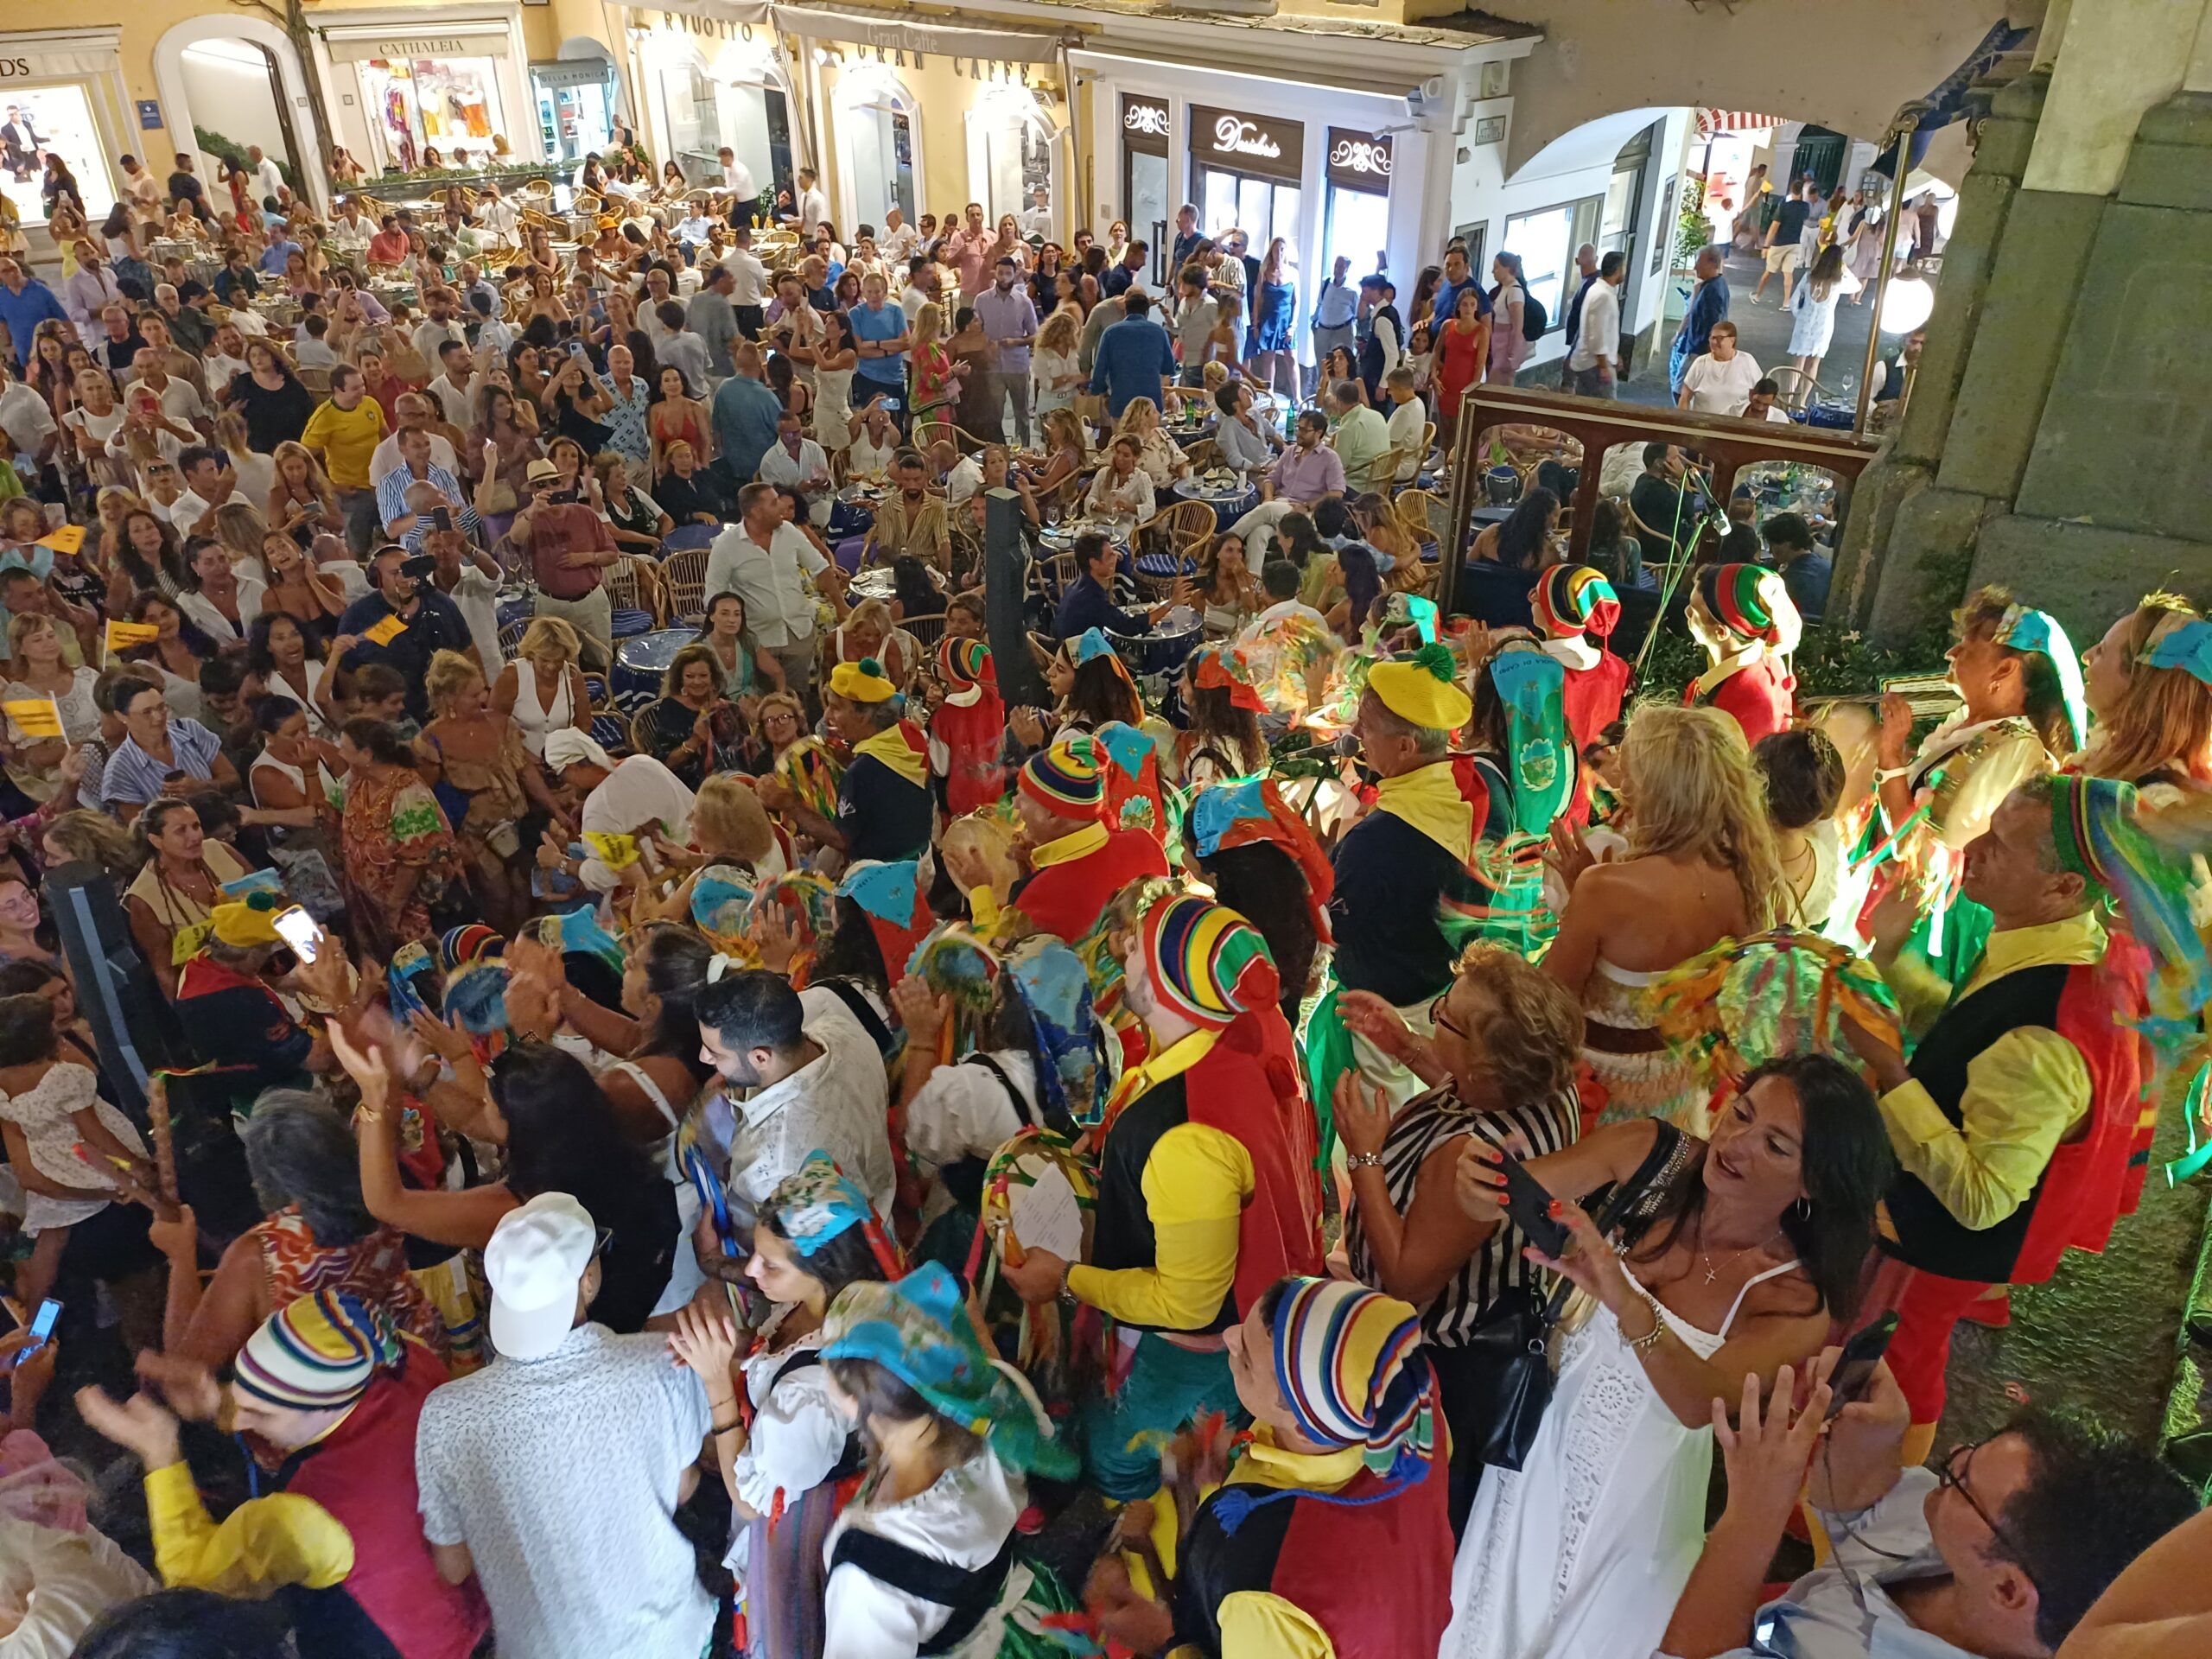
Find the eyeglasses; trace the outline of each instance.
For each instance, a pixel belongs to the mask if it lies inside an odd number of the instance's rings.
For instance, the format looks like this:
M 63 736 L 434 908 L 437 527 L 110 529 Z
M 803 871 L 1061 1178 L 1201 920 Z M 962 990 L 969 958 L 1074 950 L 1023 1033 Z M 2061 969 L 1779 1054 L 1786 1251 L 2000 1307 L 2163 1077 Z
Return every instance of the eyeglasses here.
M 1973 1456 L 1990 1442 L 1986 1440 L 1954 1446 L 1936 1471 L 1939 1487 L 1955 1491 L 1992 1534 L 1993 1539 L 2040 1594 L 2043 1588 L 2020 1548 L 1967 1488 L 1964 1481 L 1970 1473 Z
M 1448 1032 L 1463 1041 L 1473 1042 L 1472 1033 L 1465 1028 L 1452 1022 L 1446 1018 L 1444 1013 L 1450 994 L 1448 990 L 1433 1000 L 1428 1009 L 1428 1016 L 1432 1026 L 1440 1030 Z

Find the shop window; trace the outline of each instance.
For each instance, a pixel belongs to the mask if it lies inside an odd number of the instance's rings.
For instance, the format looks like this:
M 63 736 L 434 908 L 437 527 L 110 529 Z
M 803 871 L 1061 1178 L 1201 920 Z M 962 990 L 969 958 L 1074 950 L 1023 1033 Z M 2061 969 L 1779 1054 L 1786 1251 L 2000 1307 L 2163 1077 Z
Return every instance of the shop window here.
M 1327 224 L 1323 268 L 1324 275 L 1333 270 L 1336 257 L 1348 258 L 1352 280 L 1375 270 L 1388 245 L 1389 196 L 1332 184 L 1328 188 Z
M 605 78 L 589 81 L 557 81 L 532 72 L 542 138 L 548 156 L 567 162 L 577 162 L 588 154 L 603 151 L 611 143 L 612 113 Z
M 48 215 L 41 194 L 43 179 L 42 153 L 59 154 L 76 179 L 87 213 L 95 226 L 113 205 L 111 165 L 86 92 L 74 84 L 9 87 L 5 101 L 17 108 L 16 124 L 4 149 L 0 149 L 0 188 L 25 225 L 43 221 Z
M 1040 185 L 1050 191 L 1052 129 L 1041 118 L 1017 115 L 986 128 L 983 132 L 987 211 L 994 223 L 1001 214 L 1020 214 L 1031 208 L 1031 189 Z
M 880 96 L 868 103 L 850 106 L 842 112 L 841 124 L 845 131 L 854 194 L 855 221 L 881 225 L 887 207 L 897 205 L 910 223 L 918 219 L 912 124 L 904 108 Z
M 1563 320 L 1570 276 L 1574 271 L 1573 253 L 1582 243 L 1593 241 L 1605 198 L 1598 195 L 1507 219 L 1499 251 L 1514 254 L 1522 260 L 1527 291 L 1544 306 L 1549 318 Z M 1487 287 L 1489 274 L 1486 261 L 1477 273 Z
M 1218 168 L 1205 168 L 1201 171 L 1200 229 L 1207 236 L 1217 240 L 1232 229 L 1243 230 L 1247 238 L 1247 251 L 1255 257 L 1263 257 L 1269 242 L 1278 235 L 1287 239 L 1284 280 L 1295 283 L 1300 219 L 1300 188 Z
M 407 172 L 422 166 L 426 149 L 437 148 L 442 162 L 448 162 L 453 147 L 488 148 L 494 132 L 504 130 L 499 102 L 494 60 L 489 58 L 443 60 L 369 60 L 361 64 L 361 78 L 373 129 L 385 162 Z
M 720 176 L 719 149 L 727 144 L 760 189 L 789 188 L 792 175 L 788 107 L 783 91 L 778 86 L 714 79 L 696 61 L 660 71 L 671 150 L 687 180 L 698 184 Z
M 1169 200 L 1169 166 L 1166 156 L 1131 149 L 1126 152 L 1127 175 L 1125 180 L 1126 216 L 1130 238 L 1152 243 L 1156 283 L 1164 269 L 1172 234 Z

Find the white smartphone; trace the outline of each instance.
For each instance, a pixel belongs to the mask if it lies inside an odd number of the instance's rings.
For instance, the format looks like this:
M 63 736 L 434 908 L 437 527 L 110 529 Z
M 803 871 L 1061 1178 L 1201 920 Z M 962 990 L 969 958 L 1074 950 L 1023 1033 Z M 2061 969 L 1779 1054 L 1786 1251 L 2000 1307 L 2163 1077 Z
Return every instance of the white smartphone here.
M 273 923 L 275 929 L 303 963 L 311 964 L 315 961 L 321 943 L 325 936 L 323 928 L 302 907 L 295 906 L 278 913 Z

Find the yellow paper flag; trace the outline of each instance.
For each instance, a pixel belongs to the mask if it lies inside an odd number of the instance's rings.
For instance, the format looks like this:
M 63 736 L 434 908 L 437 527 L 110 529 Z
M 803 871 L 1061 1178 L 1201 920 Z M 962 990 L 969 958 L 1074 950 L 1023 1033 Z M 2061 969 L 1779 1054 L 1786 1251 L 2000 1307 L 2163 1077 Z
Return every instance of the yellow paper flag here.
M 111 620 L 105 626 L 105 647 L 109 653 L 118 652 L 155 642 L 159 634 L 156 625 Z
M 639 855 L 636 839 L 630 835 L 587 831 L 582 833 L 582 839 L 588 850 L 601 862 L 612 869 L 620 869 L 638 861 Z
M 361 637 L 369 642 L 379 645 L 386 645 L 405 631 L 407 625 L 402 618 L 394 613 L 365 631 Z
M 83 546 L 86 532 L 85 525 L 72 524 L 59 527 L 34 543 L 62 554 L 73 556 L 79 553 Z
M 52 697 L 9 701 L 0 703 L 0 709 L 18 728 L 27 738 L 34 741 L 62 738 L 65 734 L 57 704 Z

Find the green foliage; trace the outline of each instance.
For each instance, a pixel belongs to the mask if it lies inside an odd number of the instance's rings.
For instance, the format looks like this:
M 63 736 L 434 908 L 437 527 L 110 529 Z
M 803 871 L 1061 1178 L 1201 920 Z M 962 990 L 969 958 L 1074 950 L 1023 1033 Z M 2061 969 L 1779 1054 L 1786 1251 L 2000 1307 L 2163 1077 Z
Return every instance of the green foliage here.
M 235 170 L 249 171 L 252 165 L 245 146 L 221 133 L 194 124 L 195 143 L 200 149 L 219 158 Z M 296 169 L 283 157 L 276 157 L 280 175 L 286 185 L 296 193 L 299 189 L 300 181 Z
M 1898 651 L 1876 645 L 1857 632 L 1824 626 L 1808 629 L 1791 660 L 1800 699 L 1876 694 L 1885 680 L 1895 677 L 1942 672 L 1948 633 L 1948 614 L 1933 645 L 1919 637 Z M 1707 664 L 1702 649 L 1685 635 L 1662 629 L 1651 645 L 1637 685 L 1637 696 L 1674 701 Z
M 1709 227 L 1702 210 L 1705 186 L 1703 179 L 1687 174 L 1682 178 L 1682 198 L 1676 220 L 1675 264 L 1687 266 L 1694 264 L 1699 253 L 1708 245 Z

